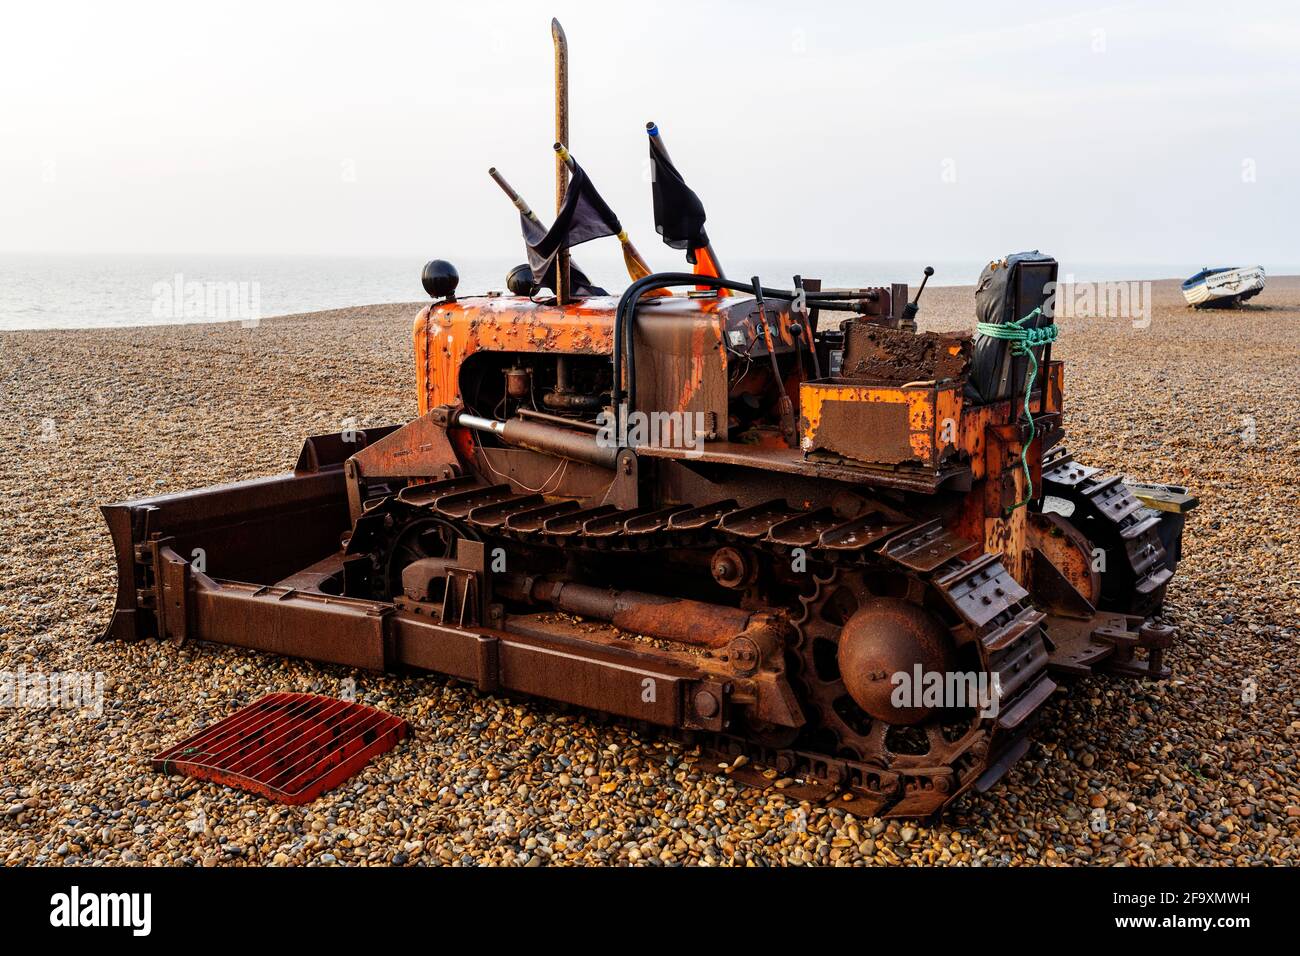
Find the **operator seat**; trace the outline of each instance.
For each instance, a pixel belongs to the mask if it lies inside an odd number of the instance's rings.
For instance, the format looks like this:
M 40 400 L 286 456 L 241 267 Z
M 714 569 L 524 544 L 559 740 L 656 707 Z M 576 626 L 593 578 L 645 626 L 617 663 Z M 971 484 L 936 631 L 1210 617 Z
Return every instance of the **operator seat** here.
M 1035 251 L 1012 254 L 989 263 L 982 272 L 975 292 L 977 321 L 990 324 L 1014 323 L 1038 308 L 1044 311 L 1025 325 L 1042 329 L 1053 324 L 1058 263 L 1053 257 Z M 965 394 L 967 401 L 977 405 L 1007 399 L 1025 386 L 1030 364 L 1026 355 L 1013 356 L 1010 341 L 977 333 L 974 340 L 974 352 Z M 1036 356 L 1041 366 L 1050 356 L 1050 344 L 1036 348 Z

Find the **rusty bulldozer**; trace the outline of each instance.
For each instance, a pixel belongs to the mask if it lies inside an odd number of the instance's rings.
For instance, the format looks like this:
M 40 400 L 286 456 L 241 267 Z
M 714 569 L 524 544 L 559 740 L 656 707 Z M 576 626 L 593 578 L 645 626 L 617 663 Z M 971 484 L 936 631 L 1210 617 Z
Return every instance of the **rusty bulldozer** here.
M 439 672 L 495 692 L 556 700 L 658 727 L 728 758 L 741 755 L 871 814 L 930 816 L 971 788 L 989 789 L 1028 748 L 1032 725 L 1062 679 L 1094 674 L 1161 679 L 1175 631 L 1157 618 L 1179 555 L 1184 512 L 1196 502 L 1182 487 L 1134 485 L 1075 460 L 1064 446 L 1065 367 L 1052 353 L 1051 296 L 1058 264 L 1045 254 L 1018 254 L 989 264 L 976 297 L 981 321 L 975 334 L 918 333 L 907 286 L 824 289 L 810 279 L 783 289 L 725 279 L 704 246 L 694 272 L 642 275 L 619 296 L 573 292 L 566 249 L 557 261 L 556 293 L 456 297 L 456 270 L 437 260 L 425 269 L 431 303 L 415 318 L 413 336 L 419 417 L 403 425 L 307 438 L 293 470 L 274 477 L 104 506 L 120 575 L 109 638 L 209 641 L 371 670 Z

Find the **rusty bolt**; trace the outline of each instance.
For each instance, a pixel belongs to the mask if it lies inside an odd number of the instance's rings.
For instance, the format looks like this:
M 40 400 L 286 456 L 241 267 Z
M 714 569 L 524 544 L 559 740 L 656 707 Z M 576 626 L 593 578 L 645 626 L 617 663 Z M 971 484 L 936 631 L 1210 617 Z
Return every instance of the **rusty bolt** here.
M 699 717 L 706 719 L 714 717 L 718 712 L 719 706 L 717 698 L 710 692 L 706 690 L 699 690 L 694 697 L 693 704 L 695 712 Z
M 728 646 L 726 656 L 734 672 L 743 676 L 748 676 L 758 669 L 761 659 L 761 654 L 758 646 L 751 638 L 741 635 L 733 639 Z

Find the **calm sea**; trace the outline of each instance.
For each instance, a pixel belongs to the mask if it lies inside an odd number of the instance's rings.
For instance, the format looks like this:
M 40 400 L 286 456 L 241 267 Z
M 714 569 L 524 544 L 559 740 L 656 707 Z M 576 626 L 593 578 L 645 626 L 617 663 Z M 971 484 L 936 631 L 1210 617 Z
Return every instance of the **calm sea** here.
M 381 258 L 69 255 L 0 254 L 0 330 L 123 326 L 268 317 L 369 304 L 418 301 L 426 298 L 419 282 L 423 258 Z M 723 259 L 731 277 L 760 275 L 768 286 L 789 285 L 793 272 L 822 279 L 825 286 L 884 284 L 899 280 L 915 288 L 926 262 L 802 262 L 756 259 L 748 261 Z M 1071 272 L 1079 280 L 1164 278 L 1188 275 L 1200 266 L 1062 263 L 1062 273 Z M 462 295 L 504 288 L 505 274 L 520 258 L 456 260 Z M 604 282 L 611 292 L 621 289 L 627 281 L 620 257 L 576 250 L 575 256 L 595 281 Z M 973 285 L 984 260 L 934 263 L 933 285 Z

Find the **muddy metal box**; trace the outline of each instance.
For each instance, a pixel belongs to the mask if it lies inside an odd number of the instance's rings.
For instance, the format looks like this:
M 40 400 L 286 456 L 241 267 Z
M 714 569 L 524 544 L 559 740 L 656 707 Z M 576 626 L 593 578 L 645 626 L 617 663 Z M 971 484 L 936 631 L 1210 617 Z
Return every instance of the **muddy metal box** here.
M 803 383 L 800 388 L 800 440 L 805 455 L 827 453 L 874 465 L 907 466 L 938 471 L 943 462 L 957 451 L 963 389 L 960 382 L 895 386 L 851 383 L 833 379 L 821 379 Z

